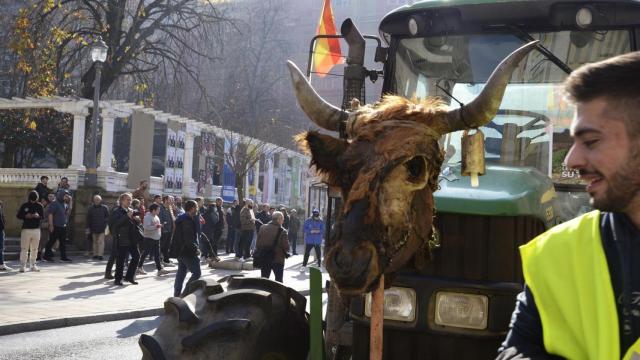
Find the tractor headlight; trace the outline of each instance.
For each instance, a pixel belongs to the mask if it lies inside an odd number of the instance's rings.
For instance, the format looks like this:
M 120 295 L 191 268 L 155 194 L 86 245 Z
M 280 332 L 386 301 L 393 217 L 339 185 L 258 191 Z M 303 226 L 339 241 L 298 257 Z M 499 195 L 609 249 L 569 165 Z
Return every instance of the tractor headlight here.
M 484 295 L 471 294 L 451 292 L 436 292 L 435 319 L 435 323 L 438 325 L 474 329 L 486 329 L 488 317 L 488 297 Z
M 415 320 L 416 314 L 416 291 L 410 288 L 396 287 L 392 287 L 384 291 L 384 319 L 411 322 Z M 371 293 L 367 293 L 365 297 L 365 314 L 367 317 L 371 317 Z

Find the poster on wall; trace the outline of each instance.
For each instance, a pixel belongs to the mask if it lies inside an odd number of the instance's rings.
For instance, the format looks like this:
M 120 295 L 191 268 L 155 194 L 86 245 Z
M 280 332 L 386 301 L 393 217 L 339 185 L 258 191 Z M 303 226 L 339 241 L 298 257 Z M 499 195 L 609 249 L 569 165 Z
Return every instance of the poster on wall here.
M 182 169 L 184 165 L 184 149 L 179 148 L 177 149 L 176 150 L 176 168 Z
M 182 171 L 178 170 L 176 170 L 175 173 L 175 184 L 174 189 L 179 190 L 183 189 L 182 188 L 183 182 L 183 175 Z
M 168 189 L 173 189 L 174 187 L 174 172 L 173 168 L 166 168 L 165 171 L 165 188 Z
M 175 147 L 176 145 L 176 140 L 177 136 L 176 132 L 173 129 L 169 128 L 168 127 L 167 133 L 167 137 L 168 147 Z
M 185 139 L 186 135 L 185 131 L 181 130 L 180 129 L 177 133 L 177 147 L 183 149 L 185 148 Z
M 172 147 L 168 147 L 167 150 L 167 155 L 166 164 L 165 168 L 168 170 L 168 169 L 172 169 L 175 167 L 176 155 L 176 149 Z
M 199 170 L 198 176 L 197 187 L 197 192 L 199 195 L 203 195 L 205 191 L 207 182 L 206 170 Z

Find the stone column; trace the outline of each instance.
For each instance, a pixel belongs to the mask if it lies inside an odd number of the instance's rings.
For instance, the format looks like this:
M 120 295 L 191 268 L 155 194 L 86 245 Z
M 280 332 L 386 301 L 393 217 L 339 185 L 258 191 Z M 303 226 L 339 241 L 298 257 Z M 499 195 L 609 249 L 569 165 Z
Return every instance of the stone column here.
M 98 168 L 99 171 L 111 172 L 115 170 L 111 167 L 111 163 L 113 154 L 113 145 L 114 127 L 115 119 L 112 115 L 102 113 L 102 133 L 101 148 L 100 165 Z
M 75 170 L 85 170 L 84 161 L 85 128 L 86 118 L 88 114 L 86 111 L 79 113 L 74 113 L 73 126 L 72 153 L 71 165 L 67 168 Z

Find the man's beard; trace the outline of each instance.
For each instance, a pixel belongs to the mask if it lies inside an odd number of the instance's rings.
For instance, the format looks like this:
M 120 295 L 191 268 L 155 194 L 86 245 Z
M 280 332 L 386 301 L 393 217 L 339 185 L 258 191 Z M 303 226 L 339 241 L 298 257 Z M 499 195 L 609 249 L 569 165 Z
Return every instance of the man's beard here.
M 632 149 L 627 159 L 622 167 L 607 179 L 607 188 L 602 199 L 590 198 L 590 205 L 602 211 L 623 212 L 640 192 L 640 146 L 636 145 Z

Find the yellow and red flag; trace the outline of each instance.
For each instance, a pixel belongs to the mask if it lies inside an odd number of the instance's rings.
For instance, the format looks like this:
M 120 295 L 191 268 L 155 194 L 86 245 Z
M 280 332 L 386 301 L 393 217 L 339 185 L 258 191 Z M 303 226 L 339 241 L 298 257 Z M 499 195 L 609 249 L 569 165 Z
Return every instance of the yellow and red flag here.
M 343 63 L 343 59 L 341 53 L 339 38 L 320 38 L 316 40 L 314 47 L 313 64 L 313 70 L 318 76 L 323 77 L 337 64 Z M 316 35 L 337 35 L 336 28 L 332 10 L 331 7 L 330 0 L 322 0 L 324 1 L 320 19 L 317 29 Z

